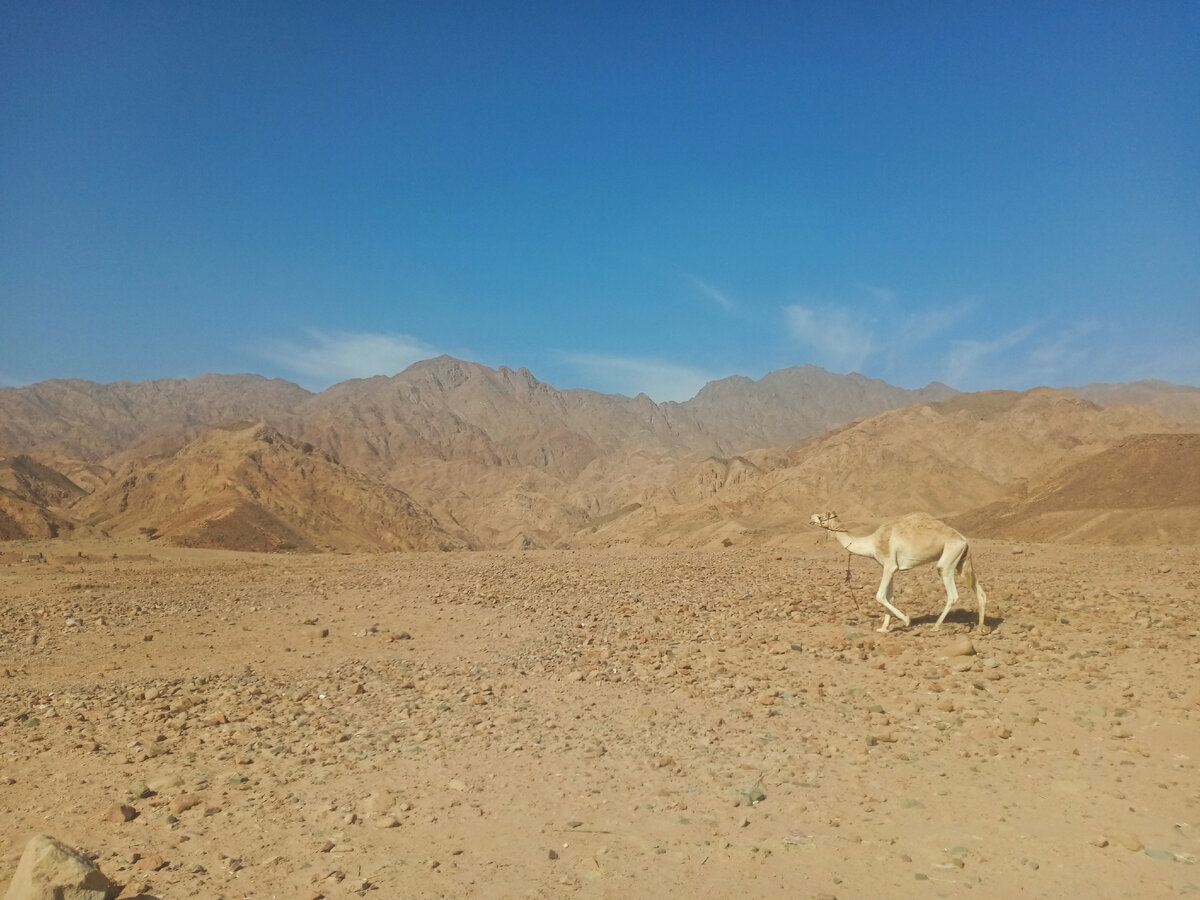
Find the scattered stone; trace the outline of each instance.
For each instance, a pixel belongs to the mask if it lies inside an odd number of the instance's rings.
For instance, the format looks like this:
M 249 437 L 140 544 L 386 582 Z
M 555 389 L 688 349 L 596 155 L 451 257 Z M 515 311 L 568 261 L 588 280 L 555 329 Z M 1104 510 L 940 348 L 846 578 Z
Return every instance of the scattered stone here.
M 1113 842 L 1132 852 L 1137 852 L 1143 849 L 1144 845 L 1140 837 L 1133 833 L 1121 832 L 1109 835 L 1109 839 Z
M 157 871 L 167 866 L 167 861 L 160 853 L 152 853 L 137 860 L 136 865 L 140 868 L 150 871 Z
M 368 816 L 380 816 L 390 811 L 395 803 L 394 797 L 389 791 L 383 790 L 378 790 L 370 794 L 367 798 L 364 805 L 365 811 Z
M 943 657 L 957 657 L 972 656 L 976 654 L 976 650 L 969 637 L 963 635 L 943 647 L 940 652 Z
M 765 792 L 758 786 L 754 786 L 748 790 L 741 792 L 743 798 L 751 805 L 755 805 L 765 800 L 766 796 Z
M 119 803 L 110 807 L 105 816 L 106 821 L 117 823 L 123 823 L 131 821 L 138 816 L 138 812 L 133 806 L 123 803 Z
M 181 794 L 172 801 L 170 808 L 173 814 L 178 815 L 203 803 L 203 798 L 194 794 Z
M 163 774 L 150 779 L 146 783 L 152 794 L 158 794 L 183 785 L 184 781 L 180 775 L 176 774 Z

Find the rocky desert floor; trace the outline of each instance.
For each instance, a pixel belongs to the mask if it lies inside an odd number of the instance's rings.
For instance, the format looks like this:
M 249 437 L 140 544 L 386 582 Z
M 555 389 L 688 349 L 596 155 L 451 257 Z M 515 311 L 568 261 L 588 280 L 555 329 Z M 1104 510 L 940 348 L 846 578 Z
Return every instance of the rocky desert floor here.
M 896 601 L 915 621 L 882 636 L 873 562 L 855 557 L 848 586 L 844 551 L 818 534 L 782 549 L 560 551 L 367 555 L 263 555 L 177 550 L 147 542 L 6 544 L 0 564 L 0 885 L 6 885 L 29 834 L 42 831 L 89 853 L 127 897 L 297 898 L 382 897 L 1153 897 L 1200 896 L 1200 603 L 1200 548 L 1112 548 L 974 541 L 975 564 L 990 597 L 987 635 L 974 630 L 974 600 L 966 596 L 939 632 L 931 628 L 943 600 L 931 567 L 899 575 Z

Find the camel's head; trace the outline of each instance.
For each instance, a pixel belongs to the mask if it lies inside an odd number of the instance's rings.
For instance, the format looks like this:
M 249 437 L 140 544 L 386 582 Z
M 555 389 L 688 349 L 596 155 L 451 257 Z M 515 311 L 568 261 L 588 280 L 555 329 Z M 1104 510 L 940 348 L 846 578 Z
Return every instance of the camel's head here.
M 827 529 L 836 525 L 837 513 L 830 511 L 823 514 L 814 514 L 811 518 L 810 523 Z

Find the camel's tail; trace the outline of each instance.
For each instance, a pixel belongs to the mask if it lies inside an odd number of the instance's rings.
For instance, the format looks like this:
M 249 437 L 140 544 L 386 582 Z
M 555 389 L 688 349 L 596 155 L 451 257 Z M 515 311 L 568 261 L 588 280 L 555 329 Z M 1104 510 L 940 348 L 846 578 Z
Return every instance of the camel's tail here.
M 977 578 L 971 557 L 969 547 L 967 547 L 959 559 L 956 569 L 958 573 L 965 576 L 969 586 L 974 592 L 977 599 L 979 611 L 979 626 L 983 627 L 985 619 L 985 608 L 987 600 L 986 594 Z

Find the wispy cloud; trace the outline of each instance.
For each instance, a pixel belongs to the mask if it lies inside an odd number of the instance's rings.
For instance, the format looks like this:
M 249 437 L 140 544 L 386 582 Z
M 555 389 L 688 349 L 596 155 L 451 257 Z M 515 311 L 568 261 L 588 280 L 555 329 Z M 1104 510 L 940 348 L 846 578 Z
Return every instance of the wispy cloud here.
M 889 288 L 862 282 L 858 282 L 855 286 L 859 289 L 869 294 L 873 297 L 880 303 L 885 305 L 893 303 L 897 297 L 896 292 Z
M 954 339 L 978 305 L 978 300 L 970 298 L 934 306 L 909 304 L 894 289 L 859 282 L 852 297 L 834 302 L 812 300 L 782 307 L 788 332 L 807 352 L 809 361 L 836 372 L 856 371 L 902 384 L 920 385 L 936 377 L 950 379 L 969 372 L 1003 348 L 996 342 Z
M 707 383 L 720 376 L 691 367 L 651 358 L 598 354 L 572 353 L 563 355 L 564 361 L 577 370 L 597 390 L 633 396 L 643 392 L 656 401 L 683 401 L 691 398 Z
M 290 372 L 299 374 L 312 385 L 322 388 L 347 379 L 396 374 L 415 362 L 438 355 L 440 351 L 419 339 L 402 334 L 349 332 L 329 332 L 307 328 L 304 340 L 272 339 L 263 342 L 253 349 L 258 355 L 277 364 Z
M 725 292 L 709 283 L 693 275 L 688 275 L 689 280 L 696 289 L 726 311 L 732 311 L 736 309 L 736 303 Z
M 842 308 L 816 308 L 800 305 L 788 305 L 784 309 L 787 326 L 792 336 L 812 352 L 814 361 L 826 368 L 838 372 L 861 371 L 872 351 L 874 342 L 869 323 L 849 310 Z
M 1012 385 L 1011 369 L 1015 368 L 1012 356 L 1015 349 L 1027 342 L 1037 329 L 1034 324 L 1027 324 L 988 339 L 957 339 L 952 341 L 946 359 L 944 380 L 953 387 L 964 390 L 976 390 L 984 386 L 993 387 L 999 384 Z M 998 380 L 996 376 L 1003 369 L 1010 369 L 1008 378 Z

